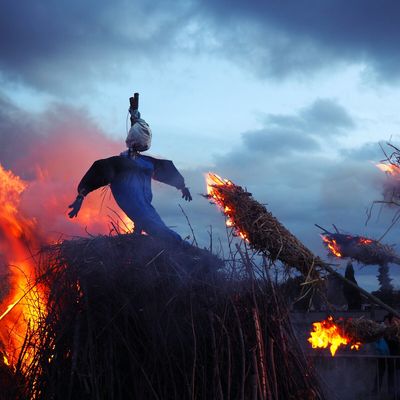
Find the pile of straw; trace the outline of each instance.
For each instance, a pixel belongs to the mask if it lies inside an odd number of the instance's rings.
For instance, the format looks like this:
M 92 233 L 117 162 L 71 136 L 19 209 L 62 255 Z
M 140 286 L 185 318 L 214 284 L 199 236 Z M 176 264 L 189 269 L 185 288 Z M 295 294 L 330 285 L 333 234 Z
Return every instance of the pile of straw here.
M 36 336 L 36 355 L 32 363 L 25 369 L 25 398 L 50 399 L 194 399 L 261 399 L 266 400 L 289 399 L 323 399 L 315 373 L 300 349 L 290 323 L 287 310 L 268 279 L 236 278 L 220 269 L 222 263 L 207 251 L 189 246 L 175 246 L 167 245 L 145 236 L 121 235 L 114 237 L 101 237 L 68 241 L 46 249 L 41 262 L 42 283 L 48 288 L 48 315 L 41 322 Z M 28 337 L 26 347 L 32 346 Z

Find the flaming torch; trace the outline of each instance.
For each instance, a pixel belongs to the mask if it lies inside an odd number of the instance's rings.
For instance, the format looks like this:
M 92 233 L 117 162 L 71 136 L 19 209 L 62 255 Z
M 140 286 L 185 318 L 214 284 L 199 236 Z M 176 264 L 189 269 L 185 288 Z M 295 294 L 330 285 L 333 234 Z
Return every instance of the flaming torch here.
M 343 327 L 340 327 L 340 325 L 336 324 L 332 316 L 329 316 L 326 320 L 319 322 L 313 322 L 313 330 L 310 334 L 308 341 L 312 346 L 312 348 L 325 348 L 329 347 L 332 357 L 334 356 L 338 348 L 343 345 L 350 345 L 352 349 L 358 350 L 361 344 L 360 342 L 353 339 L 345 333 Z
M 292 234 L 261 204 L 252 198 L 252 195 L 241 187 L 234 184 L 231 180 L 224 179 L 213 173 L 209 173 L 207 177 L 207 197 L 213 200 L 221 210 L 227 216 L 227 225 L 233 228 L 236 234 L 248 242 L 252 248 L 267 255 L 272 261 L 279 260 L 286 266 L 298 269 L 305 277 L 309 277 L 313 279 L 319 279 L 319 274 L 318 269 L 323 265 L 323 261 L 318 258 Z
M 393 246 L 383 244 L 376 240 L 364 237 L 340 233 L 341 232 L 332 233 L 317 225 L 315 225 L 324 231 L 321 235 L 323 243 L 329 251 L 329 254 L 338 258 L 351 258 L 365 265 L 386 265 L 389 263 L 394 263 L 400 265 L 400 258 L 396 253 Z
M 389 326 L 382 325 L 374 321 L 364 318 L 340 318 L 336 321 L 331 315 L 323 321 L 313 323 L 313 327 L 308 341 L 313 348 L 325 348 L 329 347 L 332 357 L 336 354 L 337 349 L 341 346 L 349 346 L 353 350 L 358 350 L 363 344 L 375 342 L 380 338 L 393 339 L 400 340 L 400 326 L 397 322 Z

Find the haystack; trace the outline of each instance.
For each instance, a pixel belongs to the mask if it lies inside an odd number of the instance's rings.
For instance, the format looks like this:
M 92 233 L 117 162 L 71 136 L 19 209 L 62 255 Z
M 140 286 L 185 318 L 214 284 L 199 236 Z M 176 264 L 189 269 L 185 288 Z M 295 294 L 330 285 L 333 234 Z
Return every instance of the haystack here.
M 302 399 L 323 399 L 322 393 L 312 367 L 305 358 L 297 342 L 289 321 L 288 311 L 269 281 L 232 276 L 223 269 L 220 260 L 206 251 L 187 245 L 170 245 L 145 236 L 119 235 L 115 237 L 100 237 L 67 241 L 48 248 L 43 253 L 40 268 L 43 283 L 48 290 L 47 315 L 40 324 L 34 344 L 27 340 L 26 347 L 34 345 L 36 349 L 34 360 L 26 369 L 24 398 L 49 399 L 202 399 Z

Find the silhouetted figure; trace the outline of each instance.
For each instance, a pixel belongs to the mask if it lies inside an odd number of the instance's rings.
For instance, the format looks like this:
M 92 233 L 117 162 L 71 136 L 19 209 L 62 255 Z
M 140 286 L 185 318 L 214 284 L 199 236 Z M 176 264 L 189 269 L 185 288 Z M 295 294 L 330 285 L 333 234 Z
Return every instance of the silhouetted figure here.
M 356 289 L 350 285 L 344 282 L 343 287 L 343 292 L 348 304 L 348 310 L 361 310 L 362 300 L 360 292 Z M 357 282 L 354 275 L 354 270 L 353 266 L 350 261 L 347 265 L 345 272 L 345 278 L 352 282 L 358 286 Z

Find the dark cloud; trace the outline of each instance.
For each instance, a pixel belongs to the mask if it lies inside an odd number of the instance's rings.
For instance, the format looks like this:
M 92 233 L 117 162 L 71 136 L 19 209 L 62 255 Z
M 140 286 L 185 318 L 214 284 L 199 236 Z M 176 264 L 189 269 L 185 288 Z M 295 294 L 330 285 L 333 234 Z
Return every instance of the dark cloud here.
M 355 123 L 345 108 L 333 100 L 329 99 L 318 99 L 309 106 L 302 109 L 296 114 L 270 114 L 265 117 L 265 127 L 256 131 L 247 132 L 242 135 L 243 144 L 245 148 L 234 151 L 234 158 L 239 159 L 245 162 L 248 161 L 252 162 L 260 157 L 271 157 L 275 160 L 287 155 L 294 153 L 314 153 L 321 149 L 318 139 L 334 135 L 343 135 L 355 127 Z M 230 164 L 229 160 L 232 156 L 222 156 L 226 163 Z M 246 157 L 246 151 L 254 152 L 251 157 Z
M 157 66 L 172 59 L 177 51 L 192 54 L 196 52 L 210 52 L 214 55 L 227 57 L 264 77 L 282 77 L 300 74 L 308 76 L 310 72 L 342 63 L 362 63 L 379 78 L 394 79 L 399 77 L 400 56 L 397 47 L 400 36 L 398 20 L 400 4 L 394 1 L 357 0 L 350 2 L 342 0 L 296 2 L 255 1 L 247 2 L 216 0 L 162 2 L 157 0 L 150 3 L 140 0 L 129 2 L 122 0 L 111 2 L 90 0 L 86 1 L 53 2 L 49 1 L 27 2 L 22 8 L 15 2 L 8 0 L 3 3 L 0 18 L 0 76 L 53 92 L 71 90 L 94 81 L 123 79 L 123 65 L 133 70 L 139 66 Z
M 3 3 L 0 15 L 0 70 L 5 78 L 21 81 L 46 90 L 69 90 L 74 81 L 79 81 L 80 86 L 95 78 L 99 81 L 112 77 L 116 79 L 121 75 L 121 64 L 129 63 L 132 69 L 144 62 L 154 62 L 167 54 L 174 46 L 174 40 L 177 32 L 187 19 L 187 8 L 184 2 L 178 1 L 168 5 L 161 2 L 150 7 L 148 3 L 143 1 L 128 2 L 121 0 L 112 2 L 91 0 L 83 2 L 74 0 L 67 2 L 44 1 L 30 2 L 20 8 L 15 2 L 7 1 Z
M 309 106 L 304 108 L 296 115 L 281 115 L 271 114 L 266 117 L 266 121 L 267 125 L 273 126 L 279 129 L 291 129 L 295 131 L 302 132 L 306 135 L 315 136 L 335 134 L 343 134 L 347 130 L 355 127 L 355 123 L 345 108 L 332 99 L 318 99 Z
M 245 146 L 248 149 L 255 152 L 261 152 L 265 154 L 283 154 L 288 151 L 289 153 L 298 151 L 302 152 L 307 151 L 313 151 L 319 148 L 318 143 L 312 138 L 308 136 L 303 136 L 297 131 L 287 131 L 271 128 L 273 129 L 264 129 L 252 132 L 248 132 L 243 135 L 243 142 Z
M 340 62 L 353 63 L 365 63 L 379 78 L 392 79 L 399 77 L 400 54 L 397 50 L 397 44 L 400 38 L 400 27 L 398 23 L 400 12 L 400 3 L 392 0 L 377 2 L 373 0 L 357 0 L 349 2 L 344 0 L 285 2 L 258 0 L 247 2 L 220 0 L 202 1 L 202 11 L 213 19 L 216 32 L 228 54 L 247 65 L 254 65 L 261 75 L 285 76 L 295 73 L 305 73 Z

